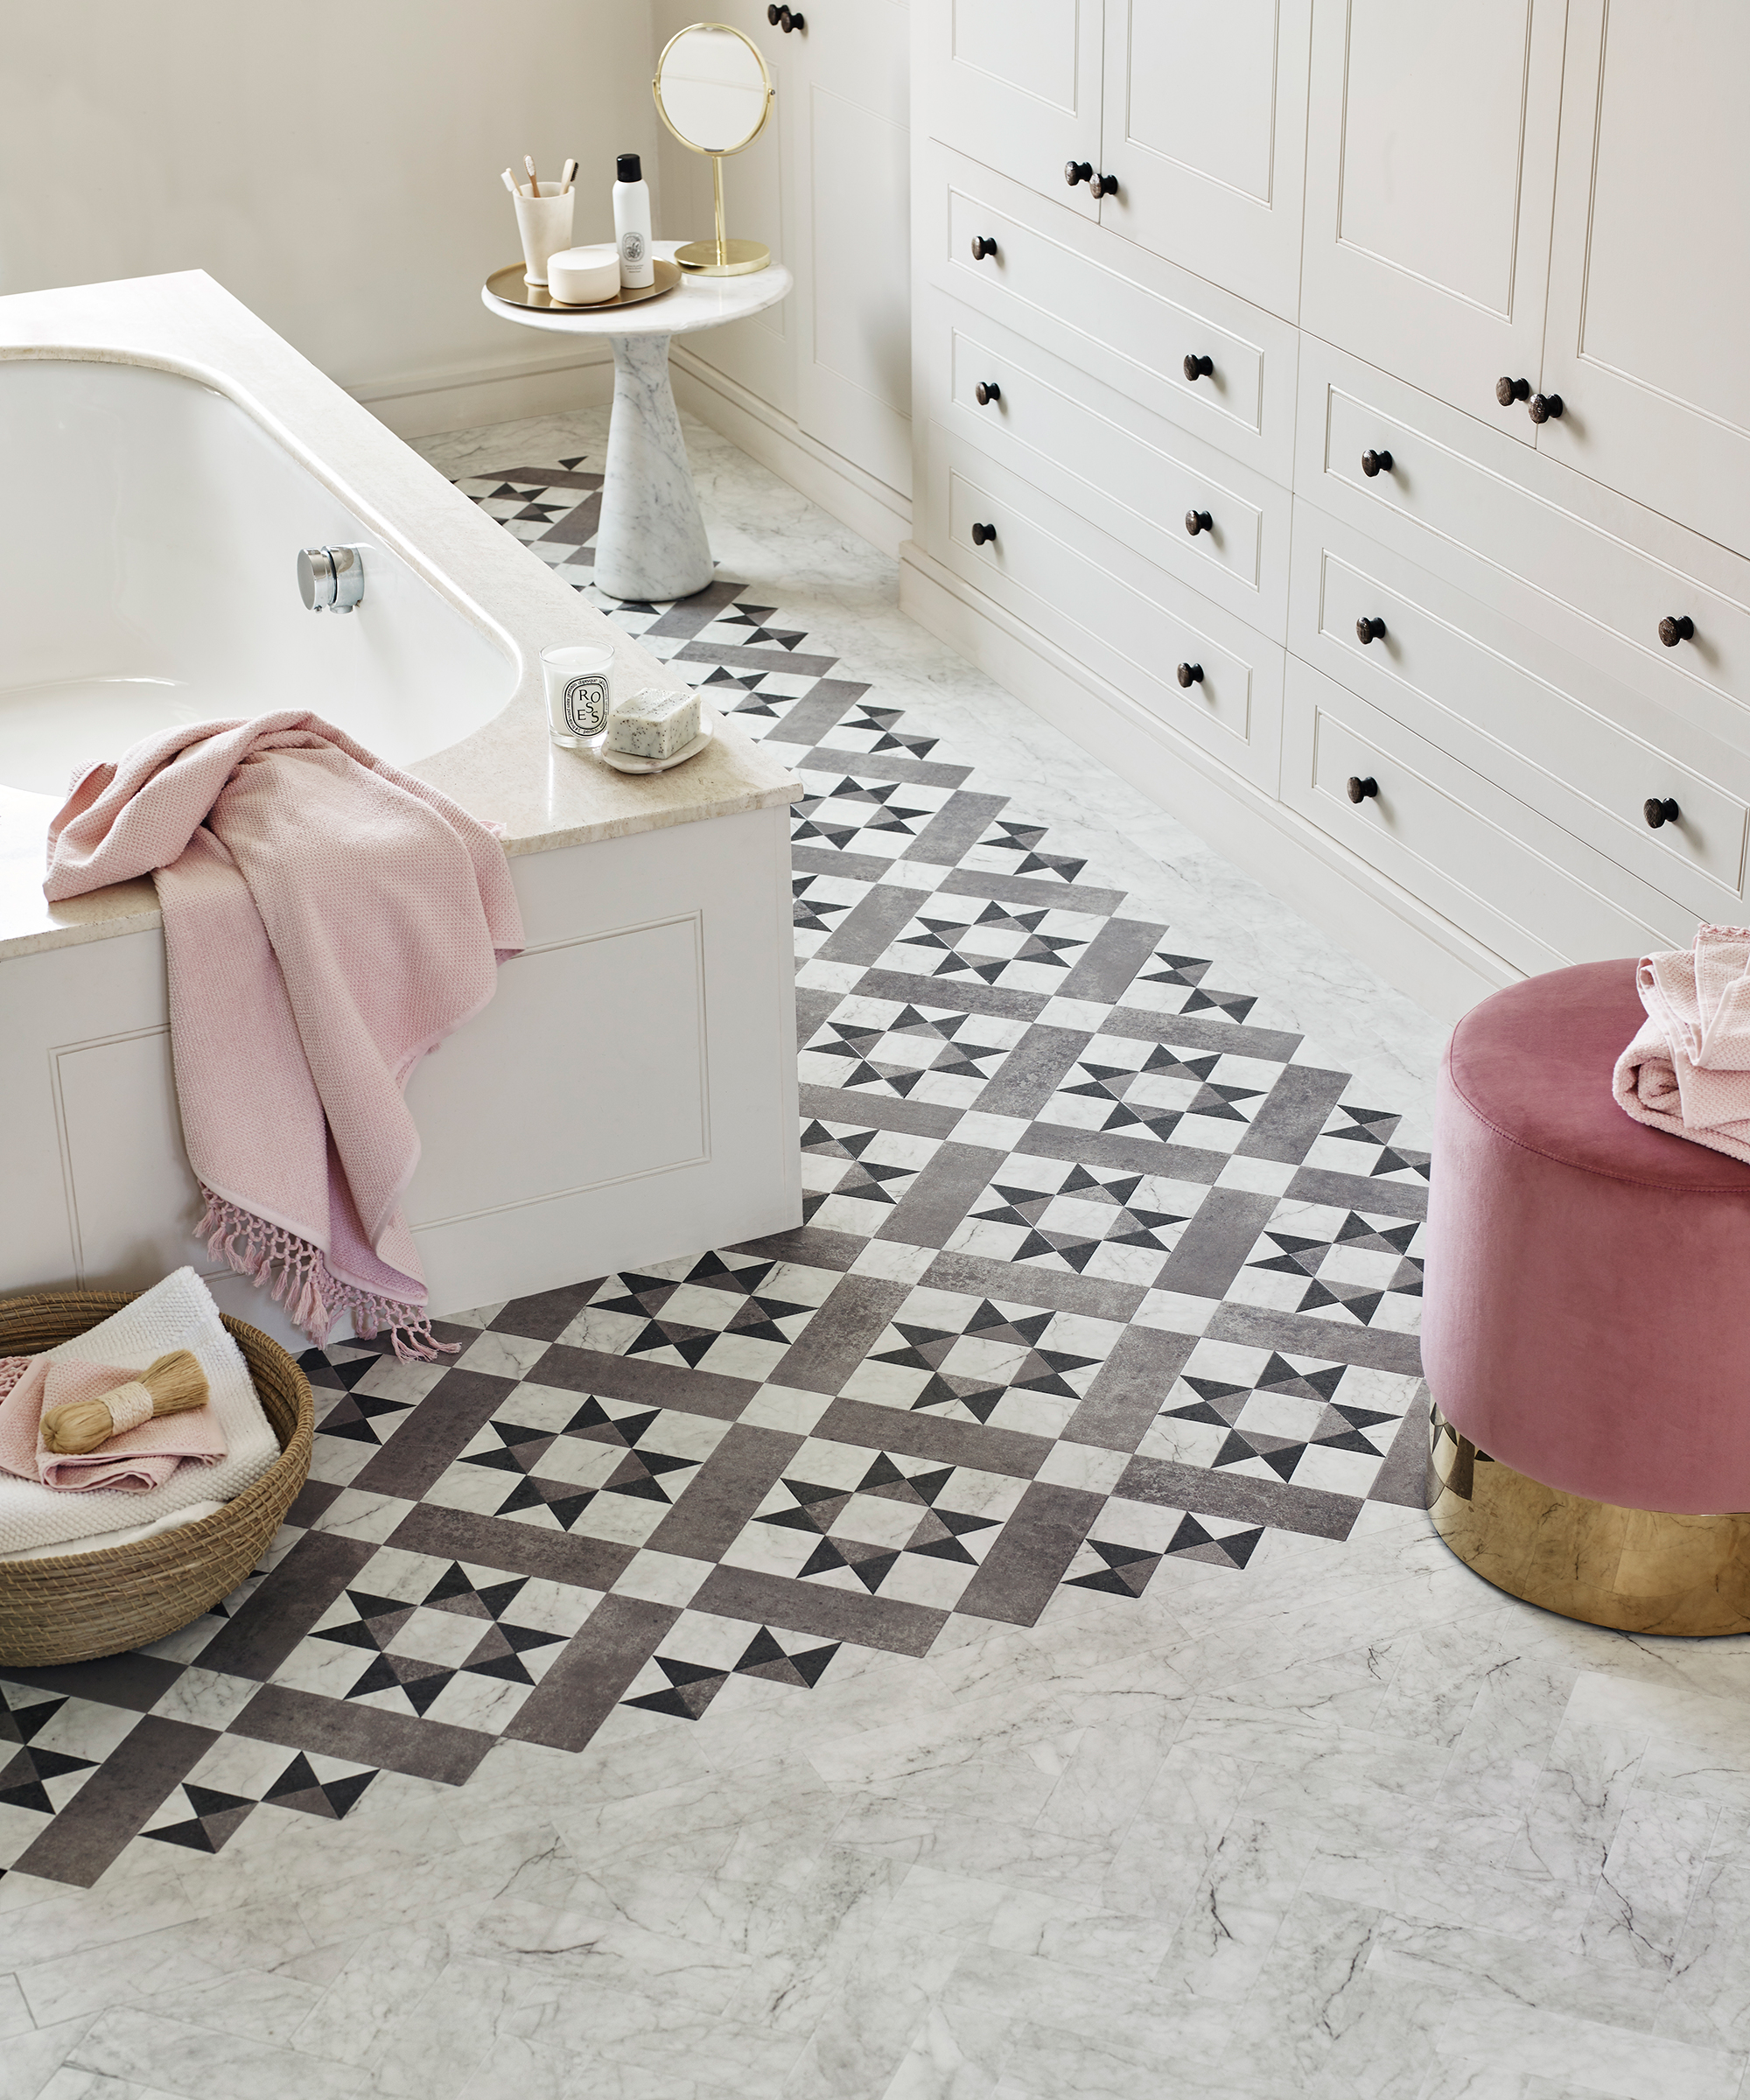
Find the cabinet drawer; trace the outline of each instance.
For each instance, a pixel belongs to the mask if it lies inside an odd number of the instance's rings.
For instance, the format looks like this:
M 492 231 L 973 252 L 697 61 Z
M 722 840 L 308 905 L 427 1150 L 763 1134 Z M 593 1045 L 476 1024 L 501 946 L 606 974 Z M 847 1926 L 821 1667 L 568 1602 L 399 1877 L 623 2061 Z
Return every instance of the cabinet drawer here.
M 1694 914 L 1597 853 L 1503 789 L 1308 665 L 1291 658 L 1287 673 L 1282 752 L 1282 801 L 1334 841 L 1526 973 L 1685 944 L 1694 937 Z M 1346 790 L 1349 778 L 1376 782 L 1377 793 L 1354 803 Z
M 927 297 L 928 385 L 930 410 L 957 435 L 1012 468 L 1087 519 L 1279 640 L 1284 630 L 1292 500 L 1286 490 L 998 325 L 932 293 Z M 1211 521 L 1194 535 L 1186 524 L 1192 514 Z
M 1558 642 L 1674 714 L 1741 748 L 1750 744 L 1750 563 L 1309 336 L 1304 340 L 1296 493 L 1459 584 L 1472 596 Z M 1693 637 L 1664 647 L 1658 628 L 1667 616 L 1693 621 Z M 1367 477 L 1361 462 L 1368 451 L 1390 452 L 1391 468 Z
M 1088 523 L 1035 486 L 936 424 L 931 425 L 926 545 L 952 571 L 1080 660 L 1152 715 L 1260 786 L 1275 791 L 1283 650 L 1124 544 Z M 974 544 L 974 524 L 996 527 L 995 539 Z
M 1750 784 L 1750 759 L 1652 707 L 1547 641 L 1309 505 L 1296 504 L 1289 646 L 1301 655 L 1702 917 L 1737 914 L 1742 893 Z M 1643 808 L 1649 799 L 1678 803 L 1679 818 L 1649 829 Z M 1356 629 L 1358 620 L 1383 620 L 1387 633 L 1363 645 Z
M 1297 332 L 1288 324 L 1037 197 L 992 172 L 932 145 L 920 155 L 917 251 L 936 288 L 1047 349 L 1078 372 L 1094 377 L 1287 486 L 1292 473 Z M 1186 357 L 1209 360 L 1210 372 L 1187 378 Z M 974 238 L 995 243 L 995 251 L 975 260 Z

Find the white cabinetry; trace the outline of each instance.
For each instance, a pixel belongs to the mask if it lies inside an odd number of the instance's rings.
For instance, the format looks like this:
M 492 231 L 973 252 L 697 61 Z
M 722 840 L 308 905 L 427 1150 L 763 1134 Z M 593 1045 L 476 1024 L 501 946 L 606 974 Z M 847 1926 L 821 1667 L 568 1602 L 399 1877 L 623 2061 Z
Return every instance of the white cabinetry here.
M 1298 295 L 1310 0 L 1105 0 L 1106 56 L 1100 172 L 1117 179 L 1118 188 L 1100 203 L 1101 224 L 1283 316 L 1294 319 Z
M 763 52 L 779 93 L 773 122 L 750 149 L 723 164 L 731 233 L 766 242 L 794 271 L 794 296 L 766 314 L 697 336 L 672 352 L 678 399 L 860 532 L 892 550 L 907 529 L 911 514 L 908 0 L 816 0 L 801 10 L 804 26 L 788 33 L 767 21 L 765 0 L 724 0 L 712 13 L 749 36 Z M 706 234 L 711 221 L 710 164 L 664 135 L 660 164 L 659 233 L 677 240 Z M 658 0 L 654 13 L 655 48 L 698 17 L 682 0 Z
M 902 0 L 831 0 L 807 10 L 807 46 L 795 70 L 788 112 L 791 164 L 797 170 L 793 212 L 797 418 L 802 430 L 904 497 L 910 494 L 909 147 L 906 8 Z
M 914 93 L 915 538 L 904 553 L 901 601 L 992 674 L 1326 924 L 1430 1006 L 1451 1013 L 1515 974 L 1687 940 L 1698 918 L 1743 919 L 1750 817 L 1750 194 L 1734 98 L 1750 71 L 1750 11 L 1721 0 L 1240 0 L 1216 9 L 1165 0 L 917 0 Z M 1088 158 L 1116 190 L 1061 183 L 1060 158 Z
M 1744 97 L 1750 80 L 1750 10 L 1739 0 L 1680 0 L 1657 7 L 1600 0 L 1569 0 L 1567 63 L 1542 386 L 1564 396 L 1565 415 L 1542 426 L 1540 450 L 1742 551 L 1750 551 L 1750 162 L 1744 138 Z
M 1493 389 L 1502 374 L 1539 388 L 1548 248 L 1560 105 L 1564 0 L 1316 0 L 1313 30 L 1301 325 L 1504 429 L 1528 444 L 1536 436 L 1523 405 L 1497 406 Z
M 1067 164 L 1095 162 L 1102 146 L 1102 0 L 915 0 L 916 23 L 914 108 L 920 134 L 948 141 L 974 159 L 1060 201 L 1065 211 L 1091 220 L 1099 208 L 1085 182 L 1071 187 L 1063 179 Z

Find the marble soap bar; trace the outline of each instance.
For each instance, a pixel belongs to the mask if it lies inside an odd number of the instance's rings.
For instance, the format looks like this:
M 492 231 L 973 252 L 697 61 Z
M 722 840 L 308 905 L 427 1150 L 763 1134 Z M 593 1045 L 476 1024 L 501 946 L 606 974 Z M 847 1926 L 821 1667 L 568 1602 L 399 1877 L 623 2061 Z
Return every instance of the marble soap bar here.
M 606 738 L 608 748 L 626 755 L 654 760 L 668 759 L 700 735 L 700 698 L 696 690 L 674 691 L 648 689 L 634 693 L 612 708 Z

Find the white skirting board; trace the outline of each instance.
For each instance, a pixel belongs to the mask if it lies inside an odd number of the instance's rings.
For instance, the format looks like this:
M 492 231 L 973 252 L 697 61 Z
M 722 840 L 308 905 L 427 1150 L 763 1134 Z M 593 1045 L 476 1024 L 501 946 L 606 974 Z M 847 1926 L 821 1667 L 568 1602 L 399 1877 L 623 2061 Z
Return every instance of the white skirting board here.
M 614 387 L 611 352 L 604 340 L 581 340 L 557 352 L 382 378 L 348 385 L 345 389 L 398 436 L 410 439 L 531 416 L 561 414 L 610 402 Z
M 408 1088 L 423 1154 L 404 1201 L 437 1313 L 456 1312 L 762 1236 L 799 1224 L 802 1213 L 788 811 L 779 807 L 513 859 L 528 945 L 502 969 L 494 1000 L 418 1067 Z M 156 928 L 0 962 L 0 1089 L 10 1104 L 5 1205 L 0 1211 L 0 1294 L 39 1288 L 141 1289 L 182 1264 L 214 1267 L 192 1236 L 200 1200 L 184 1153 L 171 1061 L 162 932 Z M 302 1347 L 266 1295 L 231 1278 L 216 1289 L 223 1309 Z
M 1191 829 L 1240 868 L 1298 908 L 1345 948 L 1433 1015 L 1452 1020 L 1521 973 L 1267 796 L 1260 794 L 1069 654 L 953 575 L 914 542 L 900 548 L 900 606 L 906 612 Z
M 908 500 L 803 431 L 797 421 L 707 363 L 678 340 L 670 351 L 671 379 L 677 403 L 892 558 L 897 556 L 912 529 L 912 508 Z

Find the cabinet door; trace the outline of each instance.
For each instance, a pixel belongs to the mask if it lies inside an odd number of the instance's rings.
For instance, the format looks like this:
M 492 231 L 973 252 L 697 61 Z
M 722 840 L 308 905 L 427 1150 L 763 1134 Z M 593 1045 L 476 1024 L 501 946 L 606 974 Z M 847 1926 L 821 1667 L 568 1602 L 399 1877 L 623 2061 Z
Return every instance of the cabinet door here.
M 1750 551 L 1750 160 L 1742 133 L 1745 87 L 1750 77 L 1750 10 L 1740 0 L 1668 0 L 1657 8 L 1600 0 L 1572 0 L 1543 389 L 1563 396 L 1564 414 L 1542 426 L 1539 448 L 1740 551 Z
M 906 0 L 816 0 L 807 10 L 806 41 L 791 89 L 789 161 L 794 185 L 790 221 L 794 239 L 797 418 L 804 430 L 903 496 L 909 494 L 911 477 L 908 18 Z
M 1404 0 L 1314 0 L 1301 318 L 1303 326 L 1531 443 L 1537 434 L 1522 402 L 1498 405 L 1494 389 L 1500 375 L 1539 386 L 1566 0 L 1466 0 L 1464 5 L 1404 4 Z
M 1066 164 L 1096 162 L 1101 150 L 1103 0 L 919 0 L 915 120 L 931 136 L 1092 219 L 1099 213 L 1087 183 L 1067 184 Z
M 788 210 L 789 141 L 783 118 L 788 100 L 799 92 L 802 66 L 793 47 L 801 40 L 768 25 L 762 0 L 718 0 L 710 18 L 742 31 L 761 50 L 779 93 L 774 115 L 752 146 L 723 162 L 727 229 L 731 236 L 763 241 L 776 259 L 794 266 L 795 232 Z M 786 414 L 794 414 L 796 388 L 792 298 L 749 318 L 682 337 L 676 346 L 685 359 L 696 359 Z M 710 237 L 715 222 L 710 160 L 682 146 L 659 122 L 658 179 L 654 195 L 655 237 L 681 242 Z M 654 53 L 660 53 L 668 38 L 701 18 L 690 0 L 658 0 L 654 17 Z
M 1101 205 L 1101 224 L 1292 321 L 1298 313 L 1311 0 L 1108 0 L 1101 171 L 1120 185 Z

